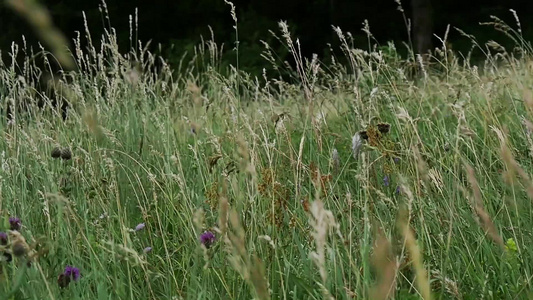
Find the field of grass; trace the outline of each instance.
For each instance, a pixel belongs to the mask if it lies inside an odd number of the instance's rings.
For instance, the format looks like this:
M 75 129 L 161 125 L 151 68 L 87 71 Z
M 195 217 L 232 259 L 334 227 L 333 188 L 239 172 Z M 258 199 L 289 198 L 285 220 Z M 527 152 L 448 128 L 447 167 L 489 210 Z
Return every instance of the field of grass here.
M 117 48 L 112 30 L 99 48 L 77 46 L 71 57 L 79 70 L 58 74 L 46 94 L 41 80 L 49 65 L 37 66 L 32 52 L 20 45 L 9 50 L 14 57 L 23 57 L 24 63 L 0 62 L 0 97 L 4 113 L 0 125 L 0 299 L 448 299 L 533 299 L 533 180 L 533 62 L 529 59 L 531 50 L 516 31 L 503 25 L 498 27 L 517 40 L 517 49 L 507 52 L 494 43 L 478 46 L 473 38 L 473 50 L 486 52 L 486 61 L 474 67 L 443 45 L 427 63 L 420 58 L 400 59 L 393 45 L 365 50 L 350 49 L 349 37 L 338 30 L 347 64 L 323 64 L 318 57 L 308 61 L 300 57 L 297 42 L 281 23 L 281 35 L 298 66 L 292 70 L 266 49 L 264 57 L 293 77 L 282 81 L 274 72 L 255 79 L 235 68 L 221 72 L 216 44 L 209 42 L 198 46 L 196 59 L 183 64 L 182 72 L 173 73 L 163 60 L 136 46 L 125 54 Z M 68 118 L 63 122 L 57 101 L 69 102 Z M 11 120 L 5 116 L 7 106 L 20 107 Z M 39 100 L 45 104 L 41 109 L 33 103 Z M 47 61 L 57 58 L 47 53 Z

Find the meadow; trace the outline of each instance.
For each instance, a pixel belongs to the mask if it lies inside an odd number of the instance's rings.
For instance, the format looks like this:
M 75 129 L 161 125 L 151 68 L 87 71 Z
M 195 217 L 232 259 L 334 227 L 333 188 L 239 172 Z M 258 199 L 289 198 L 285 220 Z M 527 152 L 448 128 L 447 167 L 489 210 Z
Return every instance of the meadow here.
M 292 55 L 293 63 L 280 62 L 266 44 L 263 56 L 273 67 L 258 79 L 234 66 L 224 68 L 219 60 L 221 47 L 209 39 L 196 47 L 193 60 L 183 62 L 179 73 L 133 38 L 131 50 L 118 49 L 113 28 L 103 37 L 91 37 L 88 27 L 69 54 L 33 50 L 14 44 L 8 54 L 23 61 L 0 61 L 0 96 L 3 112 L 0 135 L 0 299 L 501 299 L 532 299 L 533 257 L 533 163 L 533 66 L 531 46 L 521 38 L 520 23 L 516 29 L 494 18 L 495 28 L 517 42 L 515 49 L 505 49 L 493 41 L 481 45 L 471 35 L 472 51 L 481 51 L 487 58 L 477 65 L 450 49 L 445 37 L 430 58 L 413 55 L 402 59 L 393 43 L 379 47 L 368 30 L 369 49 L 353 49 L 349 34 L 336 27 L 344 59 L 325 64 L 318 56 L 308 59 L 301 57 L 298 40 L 290 35 L 286 24 L 280 21 L 279 36 Z M 71 62 L 77 70 L 57 73 L 45 89 L 42 80 L 55 61 Z M 69 103 L 65 121 L 59 101 Z M 37 65 L 36 56 L 44 58 L 44 65 Z M 101 47 L 94 47 L 92 39 L 101 41 Z M 5 117 L 8 105 L 14 116 Z

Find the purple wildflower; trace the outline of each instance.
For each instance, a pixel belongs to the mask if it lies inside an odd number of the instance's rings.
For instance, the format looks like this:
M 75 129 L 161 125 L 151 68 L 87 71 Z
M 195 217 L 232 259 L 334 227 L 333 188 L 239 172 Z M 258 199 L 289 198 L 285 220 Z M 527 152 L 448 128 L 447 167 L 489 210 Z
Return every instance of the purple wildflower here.
M 395 164 L 399 163 L 400 159 L 399 157 L 394 157 L 393 161 L 394 159 L 394 163 L 397 163 Z
M 11 217 L 9 218 L 10 228 L 11 230 L 16 231 L 20 230 L 21 226 L 21 220 L 19 218 L 15 217 Z
M 400 186 L 397 186 L 396 189 L 395 193 L 398 195 L 400 194 L 401 190 Z
M 152 251 L 152 247 L 146 247 L 143 251 L 144 253 L 148 253 Z
M 71 266 L 67 265 L 65 268 L 63 275 L 67 277 L 76 281 L 80 278 L 80 272 L 78 268 Z
M 7 245 L 8 241 L 8 237 L 6 233 L 4 232 L 0 232 L 0 245 Z
M 210 247 L 215 241 L 215 234 L 210 231 L 206 231 L 200 235 L 200 243 L 204 245 L 206 248 L 210 248 Z
M 135 228 L 135 231 L 139 231 L 144 229 L 145 228 L 145 224 L 143 223 L 138 224 Z
M 383 179 L 383 182 L 386 187 L 388 187 L 390 184 L 390 179 L 388 175 L 385 175 Z

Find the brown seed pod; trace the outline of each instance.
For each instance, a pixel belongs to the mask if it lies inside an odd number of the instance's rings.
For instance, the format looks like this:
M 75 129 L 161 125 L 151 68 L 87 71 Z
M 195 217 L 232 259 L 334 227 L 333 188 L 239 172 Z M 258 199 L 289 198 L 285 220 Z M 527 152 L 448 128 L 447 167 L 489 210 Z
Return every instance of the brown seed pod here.
M 12 256 L 11 254 L 7 252 L 2 252 L 4 253 L 0 255 L 3 255 L 3 258 L 0 258 L 0 262 L 4 261 L 9 262 L 13 261 L 12 260 Z
M 310 204 L 307 198 L 307 197 L 303 199 L 302 198 L 301 203 L 303 208 L 305 212 L 309 212 Z
M 27 245 L 26 245 L 22 242 L 18 242 L 14 244 L 13 243 L 12 249 L 13 255 L 15 255 L 17 257 L 21 257 L 25 255 L 27 251 Z
M 70 160 L 72 157 L 72 153 L 70 149 L 68 148 L 63 148 L 60 155 L 63 160 Z
M 61 156 L 61 152 L 62 152 L 60 148 L 58 147 L 56 147 L 52 149 L 51 153 L 51 157 L 55 159 L 59 158 Z
M 378 129 L 382 134 L 386 134 L 387 133 L 390 131 L 390 124 L 384 123 L 380 123 L 378 124 L 377 125 Z
M 60 274 L 57 281 L 60 288 L 64 288 L 68 286 L 71 280 L 70 281 L 70 277 L 64 274 Z
M 218 155 L 214 155 L 210 157 L 209 158 L 209 171 L 211 172 L 213 168 L 217 163 L 220 158 L 222 158 L 222 155 L 220 154 L 216 154 Z

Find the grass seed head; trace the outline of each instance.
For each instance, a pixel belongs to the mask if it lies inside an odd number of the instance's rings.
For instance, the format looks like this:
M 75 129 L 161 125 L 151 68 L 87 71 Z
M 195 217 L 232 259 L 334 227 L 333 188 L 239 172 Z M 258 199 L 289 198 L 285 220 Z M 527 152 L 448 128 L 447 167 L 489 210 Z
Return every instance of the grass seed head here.
M 363 144 L 363 140 L 364 138 L 362 134 L 360 133 L 356 133 L 352 138 L 352 153 L 354 158 L 357 159 L 359 155 L 361 148 Z M 365 132 L 364 136 L 368 137 Z

